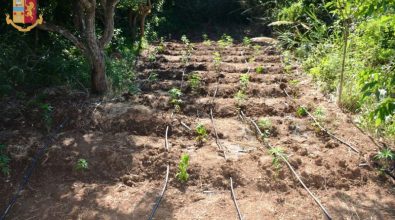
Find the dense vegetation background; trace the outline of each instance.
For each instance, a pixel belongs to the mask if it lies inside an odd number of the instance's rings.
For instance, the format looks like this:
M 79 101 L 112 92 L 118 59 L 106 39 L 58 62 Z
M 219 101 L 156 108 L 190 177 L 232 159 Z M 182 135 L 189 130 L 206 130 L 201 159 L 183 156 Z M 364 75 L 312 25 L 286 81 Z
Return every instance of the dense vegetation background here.
M 284 49 L 284 65 L 289 66 L 296 60 L 303 68 L 306 73 L 311 74 L 323 92 L 335 98 L 340 96 L 338 90 L 342 88 L 342 98 L 339 103 L 345 111 L 359 114 L 359 124 L 376 135 L 394 140 L 395 134 L 395 12 L 395 2 L 391 0 L 302 0 L 294 1 L 280 0 L 276 1 L 264 0 L 153 0 L 151 12 L 147 17 L 143 38 L 139 39 L 141 29 L 133 20 L 139 13 L 140 6 L 147 3 L 141 0 L 121 0 L 117 5 L 115 13 L 115 28 L 111 43 L 104 48 L 107 75 L 110 89 L 108 93 L 135 92 L 139 91 L 134 81 L 133 63 L 141 48 L 152 42 L 173 38 L 179 39 L 181 35 L 191 33 L 188 37 L 200 40 L 203 33 L 213 36 L 221 36 L 225 30 L 231 35 L 237 32 L 240 26 L 254 26 L 254 30 L 263 35 L 271 35 L 277 38 Z M 22 99 L 39 94 L 43 88 L 57 86 L 86 90 L 91 87 L 91 77 L 89 60 L 76 46 L 67 39 L 58 34 L 37 28 L 25 35 L 5 24 L 5 16 L 2 16 L 0 24 L 0 97 L 10 97 Z M 76 16 L 74 3 L 79 1 L 39 1 L 40 13 L 44 14 L 45 20 L 66 28 L 73 34 L 78 34 L 74 19 Z M 105 18 L 101 10 L 96 10 L 96 28 L 99 36 L 103 33 Z M 0 15 L 10 13 L 11 1 L 1 0 Z

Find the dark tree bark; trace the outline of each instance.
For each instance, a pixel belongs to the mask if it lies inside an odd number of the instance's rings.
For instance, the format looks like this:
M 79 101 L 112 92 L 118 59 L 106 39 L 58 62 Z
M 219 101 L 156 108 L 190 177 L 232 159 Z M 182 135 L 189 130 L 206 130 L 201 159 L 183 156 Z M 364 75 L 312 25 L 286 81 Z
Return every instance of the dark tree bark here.
M 77 48 L 81 50 L 90 63 L 91 71 L 92 92 L 101 94 L 106 92 L 108 88 L 106 76 L 106 71 L 104 49 L 110 42 L 113 36 L 114 28 L 114 22 L 115 8 L 119 1 L 120 0 L 100 0 L 100 5 L 103 11 L 104 21 L 103 34 L 101 38 L 98 37 L 96 33 L 96 10 L 98 10 L 98 5 L 96 0 L 74 0 L 72 3 L 74 8 L 73 21 L 75 29 L 79 32 L 79 35 L 75 35 L 69 30 L 63 27 L 47 23 L 38 26 L 40 29 L 58 33 L 73 43 Z

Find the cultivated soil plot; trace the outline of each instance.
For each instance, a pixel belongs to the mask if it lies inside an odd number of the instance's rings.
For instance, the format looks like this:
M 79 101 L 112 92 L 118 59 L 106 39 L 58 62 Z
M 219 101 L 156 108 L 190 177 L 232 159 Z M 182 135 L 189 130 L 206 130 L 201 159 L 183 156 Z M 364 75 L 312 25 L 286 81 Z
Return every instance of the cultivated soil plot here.
M 77 94 L 69 94 L 61 99 L 52 98 L 52 104 L 55 108 L 55 121 L 59 123 L 66 114 L 70 117 L 70 121 L 40 162 L 29 184 L 10 213 L 9 219 L 147 219 L 163 187 L 168 164 L 170 168 L 168 186 L 154 219 L 237 219 L 237 212 L 231 194 L 230 178 L 232 178 L 234 190 L 243 219 L 323 219 L 322 211 L 283 162 L 272 161 L 276 158 L 267 148 L 248 119 L 240 116 L 241 112 L 258 123 L 268 144 L 282 150 L 297 173 L 308 187 L 322 203 L 334 219 L 395 219 L 395 202 L 394 183 L 389 179 L 379 176 L 377 170 L 370 166 L 372 155 L 377 152 L 377 148 L 368 137 L 361 133 L 339 109 L 322 95 L 307 76 L 300 74 L 297 67 L 284 69 L 280 54 L 273 45 L 263 39 L 250 45 L 185 44 L 173 42 L 167 42 L 145 52 L 138 65 L 141 93 L 137 95 L 125 94 L 122 99 L 102 102 L 82 97 Z M 2 179 L 0 193 L 0 207 L 4 208 L 12 194 L 16 189 L 24 168 L 33 154 L 42 143 L 42 135 L 30 125 L 19 121 L 36 121 L 36 126 L 40 126 L 39 119 L 26 113 L 16 114 L 17 123 L 10 123 L 10 113 L 3 114 L 0 141 L 6 142 L 15 159 L 12 163 L 12 177 L 8 180 Z M 359 154 L 322 132 L 309 117 L 301 112 L 301 104 L 313 113 L 324 127 L 359 150 Z M 180 156 L 186 153 L 190 155 L 189 180 L 183 184 L 176 178 Z M 86 159 L 90 165 L 87 171 L 75 171 L 75 163 L 80 158 Z M 195 129 L 199 124 L 204 126 L 207 132 L 206 141 L 199 141 Z M 15 106 L 8 104 L 4 111 L 10 112 Z M 168 130 L 168 151 L 165 146 L 166 130 Z M 177 94 L 168 93 L 175 87 Z

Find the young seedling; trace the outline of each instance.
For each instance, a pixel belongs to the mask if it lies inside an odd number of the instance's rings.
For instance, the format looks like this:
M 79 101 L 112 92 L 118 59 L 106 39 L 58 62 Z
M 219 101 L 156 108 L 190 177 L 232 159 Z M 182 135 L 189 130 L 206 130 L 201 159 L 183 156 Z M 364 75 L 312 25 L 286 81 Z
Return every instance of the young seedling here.
M 325 119 L 325 110 L 321 107 L 317 107 L 313 114 L 316 118 L 320 121 L 324 119 Z
M 239 90 L 235 95 L 234 98 L 236 99 L 238 107 L 239 106 L 243 103 L 242 102 L 246 100 L 247 96 L 243 90 Z
M 207 141 L 207 139 L 208 135 L 207 130 L 204 126 L 204 125 L 199 123 L 196 127 L 195 129 L 196 135 L 197 133 L 196 141 L 200 143 Z
M 260 45 L 255 45 L 253 46 L 254 54 L 257 55 L 260 53 L 260 52 L 262 48 Z
M 258 121 L 258 126 L 263 134 L 262 139 L 267 138 L 270 134 L 272 128 L 272 124 L 270 120 L 271 119 L 265 118 L 260 118 Z
M 203 40 L 203 45 L 207 46 L 211 46 L 212 44 L 211 40 L 208 39 L 208 35 L 207 34 L 203 34 L 202 36 L 204 41 Z
M 251 39 L 245 36 L 243 39 L 243 45 L 247 47 L 250 47 L 251 45 Z
M 300 82 L 299 80 L 295 79 L 291 80 L 290 79 L 289 83 L 294 86 L 298 85 Z
M 217 72 L 219 71 L 222 60 L 221 55 L 219 52 L 214 52 L 213 54 L 213 58 L 214 66 Z
M 3 175 L 8 176 L 10 175 L 10 171 L 9 164 L 11 160 L 7 155 L 6 152 L 6 145 L 2 144 L 0 144 L 0 170 Z
M 264 72 L 264 67 L 262 66 L 258 66 L 255 70 L 257 74 L 263 74 Z
M 226 48 L 227 47 L 232 45 L 233 43 L 233 38 L 230 36 L 226 34 L 223 34 L 221 38 L 218 42 L 219 47 L 222 49 Z
M 308 115 L 306 110 L 305 107 L 300 106 L 297 110 L 296 112 L 296 116 L 299 117 L 304 117 Z
M 281 169 L 282 165 L 281 164 L 281 158 L 282 156 L 285 157 L 285 151 L 280 147 L 274 147 L 270 149 L 269 152 L 272 156 L 273 157 L 272 162 L 273 167 L 274 167 L 277 172 Z
M 248 74 L 241 74 L 240 79 L 240 84 L 243 91 L 245 91 L 246 90 L 249 83 L 250 77 L 250 75 Z
M 158 47 L 156 49 L 158 53 L 163 53 L 165 50 L 164 38 L 162 37 L 161 36 L 160 41 Z
M 88 162 L 86 159 L 79 159 L 76 164 L 75 167 L 76 170 L 79 171 L 84 171 L 88 170 L 89 167 Z
M 159 75 L 155 72 L 151 72 L 148 78 L 149 83 L 150 82 L 154 82 L 158 81 L 158 77 Z
M 201 85 L 201 78 L 198 73 L 194 73 L 189 76 L 188 83 L 192 90 L 193 91 L 195 92 L 198 91 Z
M 190 42 L 186 35 L 182 35 L 181 40 L 183 43 L 183 44 L 188 45 L 190 44 Z
M 174 106 L 177 111 L 180 110 L 182 102 L 183 101 L 179 98 L 181 98 L 182 94 L 181 90 L 177 88 L 172 88 L 169 92 L 171 99 L 170 98 L 170 103 Z
M 179 170 L 177 174 L 176 173 L 176 178 L 182 183 L 183 183 L 187 182 L 189 178 L 189 174 L 187 172 L 189 166 L 189 162 L 190 156 L 187 154 L 183 154 L 181 157 L 178 167 Z

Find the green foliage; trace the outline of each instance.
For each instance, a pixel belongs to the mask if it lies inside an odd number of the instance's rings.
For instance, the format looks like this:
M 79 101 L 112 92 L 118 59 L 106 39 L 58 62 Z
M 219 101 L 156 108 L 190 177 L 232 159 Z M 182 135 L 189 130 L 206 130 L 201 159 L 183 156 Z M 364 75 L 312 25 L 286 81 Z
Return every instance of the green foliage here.
M 116 94 L 127 92 L 134 94 L 141 92 L 137 85 L 136 80 L 136 76 L 135 71 L 132 65 L 135 58 L 135 54 L 129 49 L 125 49 L 122 53 L 122 59 L 115 59 L 107 60 L 107 74 L 112 91 Z M 156 52 L 151 55 L 154 57 L 149 59 L 156 59 Z
M 6 153 L 6 145 L 2 144 L 0 144 L 0 170 L 3 175 L 8 176 L 10 175 L 10 169 L 9 164 L 11 160 Z
M 158 73 L 154 72 L 151 72 L 148 78 L 149 83 L 150 82 L 154 82 L 158 81 L 158 77 L 159 77 Z
M 372 158 L 375 160 L 379 162 L 379 169 L 382 174 L 387 171 L 387 172 L 391 172 L 391 171 L 395 166 L 395 154 L 392 150 L 388 148 L 385 148 L 381 150 Z
M 189 85 L 193 91 L 198 91 L 200 89 L 201 83 L 201 78 L 198 73 L 193 73 L 189 76 L 188 83 Z
M 264 68 L 263 66 L 258 66 L 257 68 L 256 66 L 255 72 L 258 74 L 263 74 L 265 69 Z
M 209 39 L 207 34 L 204 34 L 202 35 L 203 39 L 203 45 L 207 46 L 211 46 L 212 45 L 212 41 Z
M 216 71 L 218 72 L 221 64 L 222 60 L 221 54 L 218 52 L 214 52 L 213 55 L 213 60 Z
M 182 94 L 181 90 L 177 88 L 172 88 L 169 92 L 170 98 L 171 96 L 170 102 L 175 108 L 176 110 L 180 110 L 182 102 L 181 98 Z
M 387 148 L 383 149 L 377 153 L 378 154 L 374 156 L 374 159 L 379 160 L 395 160 L 395 153 L 390 149 Z
M 219 39 L 217 43 L 218 45 L 221 49 L 222 49 L 226 48 L 232 45 L 233 45 L 233 41 L 234 41 L 232 37 L 226 34 L 223 34 L 220 40 Z
M 243 45 L 247 47 L 250 47 L 252 42 L 251 39 L 245 36 L 243 39 Z
M 250 75 L 248 74 L 241 74 L 240 78 L 240 82 L 241 88 L 244 92 L 247 88 L 249 83 L 250 77 Z
M 317 107 L 314 112 L 313 115 L 319 120 L 321 120 L 325 118 L 325 114 L 326 114 L 324 109 L 321 107 Z
M 395 101 L 395 79 L 395 65 L 393 61 L 395 57 L 395 13 L 394 8 L 395 2 L 391 0 L 333 0 L 327 1 L 299 0 L 289 4 L 278 5 L 277 21 L 270 24 L 277 33 L 281 46 L 290 50 L 303 64 L 305 71 L 312 75 L 322 91 L 329 94 L 335 94 L 339 89 L 339 74 L 342 68 L 342 59 L 345 35 L 349 29 L 347 53 L 344 75 L 344 84 L 342 100 L 342 107 L 354 113 L 360 113 L 362 126 L 367 129 L 381 136 L 393 137 L 391 129 L 394 125 Z M 285 62 L 286 67 L 292 64 Z
M 195 130 L 195 131 L 197 135 L 196 141 L 197 140 L 199 142 L 205 142 L 207 139 L 208 135 L 207 130 L 204 126 L 204 125 L 199 123 L 196 127 Z
M 272 128 L 272 124 L 270 120 L 271 119 L 265 118 L 260 118 L 257 123 L 258 126 L 262 133 L 262 138 L 264 139 L 270 136 Z
M 243 90 L 239 90 L 235 95 L 234 97 L 236 100 L 238 105 L 239 105 L 248 98 L 247 97 L 247 96 Z
M 85 159 L 79 159 L 76 164 L 75 167 L 76 170 L 79 171 L 85 171 L 89 169 L 89 165 L 87 160 Z
M 280 170 L 282 166 L 281 162 L 281 158 L 284 157 L 286 157 L 285 151 L 280 147 L 274 147 L 270 149 L 269 152 L 272 156 L 273 157 L 272 162 L 273 167 L 278 171 Z
M 300 106 L 297 110 L 296 112 L 296 116 L 299 117 L 304 117 L 308 115 L 307 111 L 306 111 L 305 107 Z
M 180 161 L 178 165 L 178 170 L 179 170 L 177 174 L 176 173 L 176 178 L 182 183 L 184 183 L 188 181 L 189 177 L 189 175 L 187 171 L 188 170 L 190 157 L 188 154 L 183 154 L 181 157 Z
M 301 82 L 299 80 L 295 79 L 291 80 L 289 82 L 292 86 L 296 86 Z

